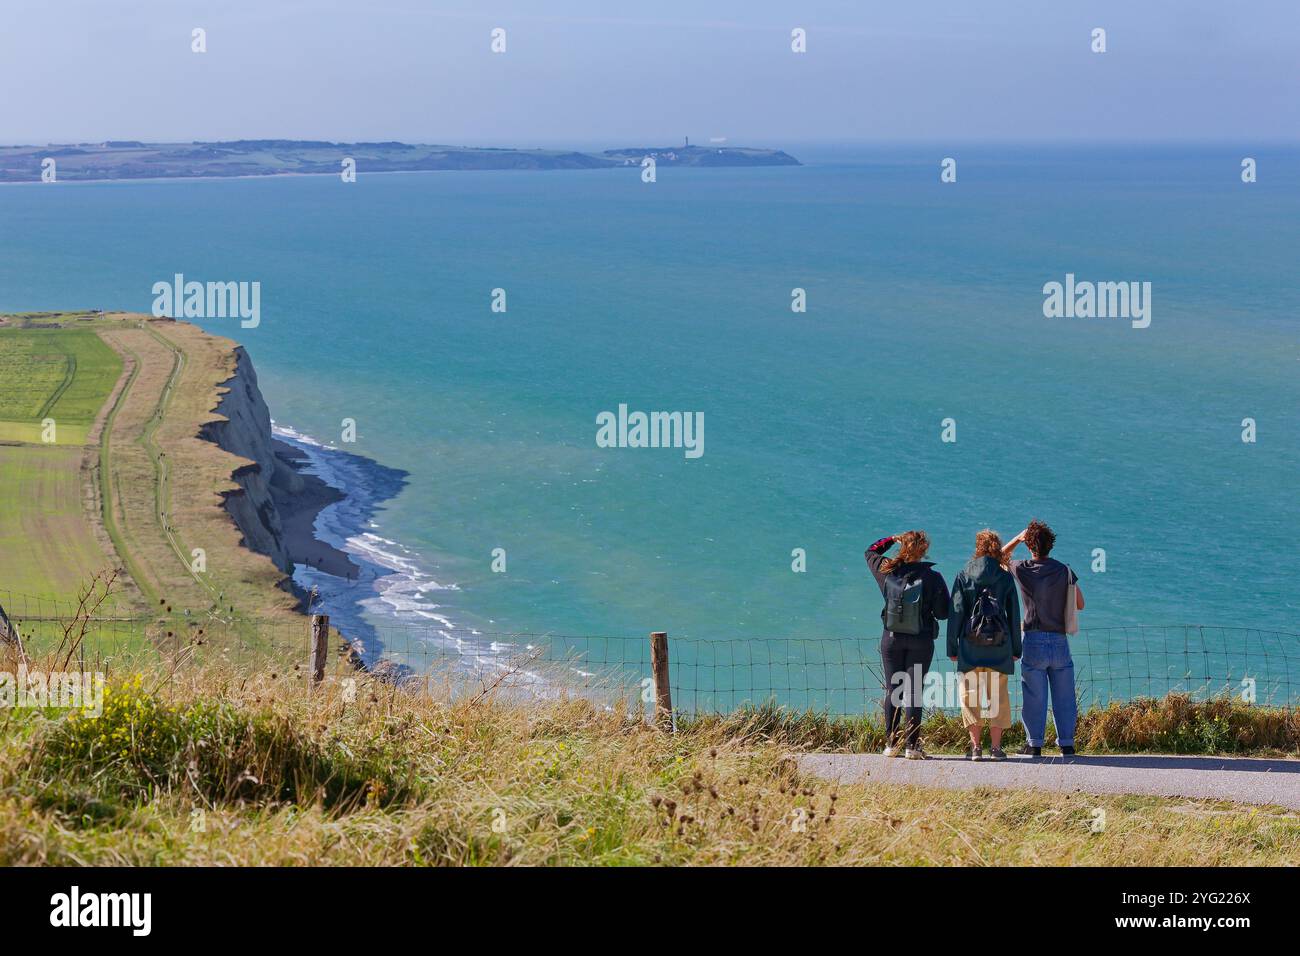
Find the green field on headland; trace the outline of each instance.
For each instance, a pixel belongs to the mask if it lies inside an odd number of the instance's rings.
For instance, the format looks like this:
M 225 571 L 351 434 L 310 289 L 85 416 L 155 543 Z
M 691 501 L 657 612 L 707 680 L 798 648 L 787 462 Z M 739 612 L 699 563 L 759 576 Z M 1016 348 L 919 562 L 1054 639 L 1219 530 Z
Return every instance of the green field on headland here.
M 94 574 L 109 563 L 84 517 L 81 475 L 82 449 L 78 447 L 0 444 L 0 586 L 5 591 L 69 602 Z
M 242 493 L 232 474 L 250 463 L 199 437 L 203 423 L 223 419 L 214 412 L 235 369 L 234 345 L 187 324 L 122 313 L 41 313 L 0 317 L 0 499 L 0 600 L 14 618 L 35 617 L 70 608 L 97 572 L 120 569 L 112 603 L 118 613 L 151 614 L 164 634 L 170 619 L 185 627 L 211 614 L 297 622 L 297 599 L 280 587 L 286 575 L 265 556 L 242 546 L 240 531 L 222 505 L 226 495 Z M 149 637 L 127 635 L 128 643 L 148 644 Z
M 53 328 L 54 323 L 35 318 L 19 327 L 12 321 L 0 326 L 0 480 L 0 588 L 49 600 L 70 601 L 97 571 L 111 563 L 87 519 L 83 493 L 83 447 L 94 422 L 122 371 L 122 359 L 89 328 Z
M 85 442 L 87 432 L 121 372 L 122 360 L 90 329 L 0 328 L 0 441 L 78 445 Z M 42 423 L 51 420 L 55 427 L 47 429 Z

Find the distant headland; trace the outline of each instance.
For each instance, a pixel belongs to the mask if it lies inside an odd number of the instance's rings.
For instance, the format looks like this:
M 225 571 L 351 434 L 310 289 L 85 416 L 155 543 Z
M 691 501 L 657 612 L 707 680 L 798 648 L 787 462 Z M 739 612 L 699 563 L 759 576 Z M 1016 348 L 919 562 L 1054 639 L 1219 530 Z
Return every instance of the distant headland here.
M 342 174 L 351 160 L 357 173 L 441 170 L 536 170 L 593 169 L 638 166 L 650 155 L 658 167 L 732 167 L 801 165 L 795 157 L 776 149 L 692 145 L 618 148 L 595 152 L 555 149 L 531 149 L 408 144 L 399 142 L 340 143 L 306 140 L 242 140 L 225 142 L 149 143 L 136 141 L 66 144 L 0 146 L 0 182 L 89 181 L 167 178 L 209 178 L 304 174 Z

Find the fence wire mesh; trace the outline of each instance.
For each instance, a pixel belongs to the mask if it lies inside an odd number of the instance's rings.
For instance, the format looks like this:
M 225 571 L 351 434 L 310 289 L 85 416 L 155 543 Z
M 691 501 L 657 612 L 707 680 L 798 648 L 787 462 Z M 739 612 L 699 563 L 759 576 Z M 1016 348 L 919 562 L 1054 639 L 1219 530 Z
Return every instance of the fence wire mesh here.
M 538 697 L 578 695 L 609 704 L 644 705 L 652 701 L 649 635 L 619 636 L 459 632 L 436 626 L 373 623 L 361 629 L 361 636 L 335 635 L 333 652 L 343 656 L 349 647 L 367 668 L 408 684 L 451 678 L 505 693 Z M 1300 705 L 1300 634 L 1249 628 L 1189 625 L 1089 627 L 1070 639 L 1079 704 L 1083 708 L 1180 692 L 1199 699 L 1226 694 L 1270 707 Z M 674 709 L 683 714 L 723 713 L 768 703 L 842 717 L 878 714 L 885 683 L 877 637 L 673 639 L 670 632 L 670 679 Z M 70 607 L 1 593 L 9 618 L 33 659 L 67 642 L 69 627 L 82 634 L 69 666 L 110 672 L 165 658 L 195 667 L 217 662 L 239 668 L 305 665 L 308 643 L 307 619 L 255 620 L 175 615 L 147 618 L 109 613 L 79 621 Z M 931 670 L 937 682 L 954 671 L 940 636 Z M 1018 674 L 1009 682 L 1014 713 L 1019 716 L 1021 692 Z M 957 710 L 956 700 L 926 701 L 929 710 Z

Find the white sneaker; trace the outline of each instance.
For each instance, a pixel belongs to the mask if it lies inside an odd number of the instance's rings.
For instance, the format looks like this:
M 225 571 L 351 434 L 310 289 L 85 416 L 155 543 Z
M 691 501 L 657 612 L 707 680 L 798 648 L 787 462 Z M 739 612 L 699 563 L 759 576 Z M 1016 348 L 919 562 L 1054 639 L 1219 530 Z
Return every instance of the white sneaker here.
M 917 748 L 908 748 L 905 753 L 906 759 L 913 760 L 925 760 L 929 759 L 928 757 L 922 748 L 918 746 Z
M 886 758 L 894 758 L 902 755 L 904 749 L 900 746 L 888 745 L 883 748 L 882 756 Z

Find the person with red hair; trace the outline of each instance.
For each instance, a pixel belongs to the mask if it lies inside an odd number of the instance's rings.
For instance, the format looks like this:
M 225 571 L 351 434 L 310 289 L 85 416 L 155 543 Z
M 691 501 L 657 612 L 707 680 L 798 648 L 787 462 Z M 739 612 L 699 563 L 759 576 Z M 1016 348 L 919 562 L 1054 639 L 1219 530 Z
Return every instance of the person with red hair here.
M 868 548 L 865 555 L 867 564 L 886 602 L 881 614 L 884 627 L 880 648 L 885 679 L 884 708 L 886 743 L 883 753 L 887 758 L 904 754 L 909 759 L 927 759 L 920 741 L 923 683 L 933 657 L 939 621 L 948 618 L 949 595 L 943 578 L 925 558 L 930 542 L 924 531 L 912 530 L 880 539 Z M 885 557 L 896 542 L 901 547 L 896 558 Z M 905 713 L 906 730 L 900 739 L 899 725 Z
M 970 738 L 966 759 L 982 761 L 982 724 L 988 723 L 991 743 L 991 758 L 998 761 L 1007 759 L 1001 745 L 1002 733 L 1012 725 L 1008 681 L 1022 652 L 1019 603 L 1014 579 L 1004 566 L 1002 541 L 997 533 L 987 528 L 977 534 L 974 555 L 953 581 L 947 632 L 947 655 L 957 664 L 962 720 Z

